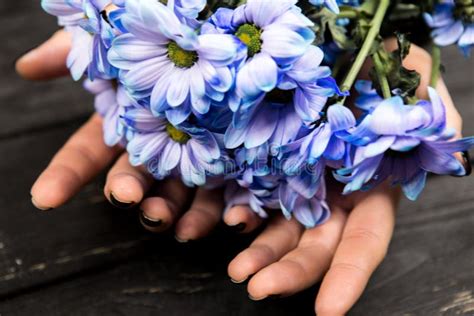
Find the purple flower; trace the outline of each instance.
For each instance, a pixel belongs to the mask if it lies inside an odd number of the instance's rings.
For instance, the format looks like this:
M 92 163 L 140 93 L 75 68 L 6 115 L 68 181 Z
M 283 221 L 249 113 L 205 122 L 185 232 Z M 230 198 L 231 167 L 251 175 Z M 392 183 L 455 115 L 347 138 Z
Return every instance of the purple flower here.
M 287 174 L 293 174 L 304 168 L 307 164 L 312 165 L 317 164 L 321 159 L 332 164 L 332 166 L 336 166 L 336 163 L 346 158 L 347 147 L 343 138 L 349 129 L 355 127 L 356 121 L 352 112 L 344 106 L 339 104 L 336 104 L 329 107 L 326 115 L 322 119 L 317 126 L 310 130 L 306 136 L 300 138 L 296 141 L 287 145 L 282 148 L 282 152 L 289 152 L 288 158 L 284 161 L 283 168 Z
M 236 114 L 234 117 L 234 121 L 227 130 L 225 136 L 225 144 L 227 149 L 234 149 L 244 144 L 245 148 L 250 149 L 266 144 L 272 147 L 279 147 L 295 139 L 300 129 L 303 125 L 302 121 L 294 110 L 291 101 L 287 104 L 282 104 L 264 100 L 254 107 L 252 112 L 246 112 L 240 116 Z
M 302 195 L 292 187 L 291 180 L 284 183 L 280 184 L 278 191 L 280 206 L 284 215 L 287 219 L 291 219 L 293 216 L 302 224 L 307 228 L 311 228 L 324 223 L 329 219 L 331 213 L 328 205 L 326 202 L 326 185 L 323 177 L 319 177 L 317 184 L 315 193 L 311 196 L 306 196 Z
M 125 114 L 126 110 L 135 106 L 132 100 L 127 95 L 122 85 L 118 84 L 110 80 L 96 79 L 93 81 L 87 79 L 84 83 L 84 88 L 95 95 L 95 108 L 97 113 L 103 117 L 103 122 L 104 140 L 107 145 L 112 147 L 118 144 L 125 145 L 126 143 L 127 137 L 131 137 L 131 132 L 123 123 L 121 117 Z
M 71 72 L 72 77 L 77 81 L 87 72 L 90 79 L 101 78 L 108 79 L 115 78 L 117 74 L 117 70 L 111 66 L 107 59 L 107 52 L 115 35 L 115 31 L 103 16 L 103 12 L 107 6 L 111 4 L 111 0 L 42 0 L 42 8 L 49 13 L 58 17 L 60 25 L 65 26 L 66 30 L 72 33 L 73 37 L 73 42 L 71 50 L 67 60 L 67 65 Z
M 341 94 L 335 81 L 331 76 L 331 72 L 328 67 L 320 66 L 323 56 L 322 50 L 314 46 L 310 46 L 305 54 L 294 63 L 293 67 L 279 78 L 277 89 L 262 95 L 256 100 L 248 103 L 241 104 L 235 111 L 233 121 L 226 132 L 225 143 L 228 148 L 236 148 L 243 144 L 249 149 L 268 143 L 276 149 L 295 140 L 301 128 L 305 125 L 310 125 L 321 118 L 321 112 L 326 104 L 329 97 L 337 94 Z
M 253 183 L 249 186 L 243 186 L 233 181 L 229 181 L 226 187 L 225 197 L 226 205 L 226 211 L 234 206 L 241 205 L 248 205 L 255 213 L 264 218 L 268 217 L 268 210 L 281 210 L 285 217 L 289 220 L 294 217 L 307 228 L 311 228 L 324 223 L 330 216 L 330 211 L 326 201 L 326 189 L 324 179 L 318 175 L 307 174 L 299 177 L 287 178 L 276 175 L 256 176 Z M 310 177 L 314 183 L 307 183 Z M 305 191 L 302 195 L 300 190 Z
M 150 173 L 157 179 L 162 179 L 172 174 L 179 174 L 185 184 L 189 186 L 206 184 L 206 175 L 215 176 L 224 174 L 224 165 L 220 147 L 216 138 L 212 133 L 205 129 L 185 123 L 179 126 L 174 126 L 164 118 L 155 117 L 148 109 L 139 107 L 127 111 L 123 116 L 125 123 L 134 133 L 128 144 L 127 149 L 130 155 L 130 163 L 135 166 L 146 164 Z
M 429 88 L 430 101 L 423 100 L 414 105 L 405 105 L 401 97 L 396 96 L 382 101 L 376 106 L 372 101 L 362 107 L 368 111 L 357 127 L 347 134 L 344 139 L 353 144 L 352 165 L 344 169 L 338 170 L 335 175 L 338 180 L 347 184 L 343 193 L 354 192 L 361 189 L 366 190 L 371 188 L 390 178 L 393 184 L 401 185 L 405 194 L 409 199 L 414 200 L 418 197 L 424 187 L 428 172 L 445 175 L 465 175 L 465 170 L 461 163 L 455 158 L 454 153 L 465 151 L 474 146 L 474 138 L 468 138 L 452 141 L 454 132 L 446 128 L 446 122 L 445 107 L 435 89 Z M 373 97 L 365 100 L 373 101 Z
M 109 54 L 109 59 L 112 64 L 121 70 L 120 75 L 121 80 L 134 97 L 143 98 L 150 96 L 150 106 L 155 115 L 165 114 L 168 120 L 176 125 L 185 121 L 191 113 L 200 114 L 206 114 L 209 110 L 212 102 L 219 102 L 223 100 L 226 93 L 232 86 L 234 82 L 234 74 L 232 65 L 236 57 L 237 51 L 241 45 L 234 36 L 217 34 L 204 34 L 198 35 L 196 31 L 181 21 L 176 15 L 173 10 L 157 1 L 142 1 L 126 1 L 126 11 L 121 18 L 122 26 L 130 32 L 122 35 L 115 39 Z
M 433 29 L 432 36 L 435 44 L 441 46 L 448 46 L 457 43 L 457 44 L 467 57 L 470 53 L 470 49 L 474 46 L 474 4 L 465 4 L 461 1 L 447 0 L 443 0 L 435 6 L 433 14 L 424 13 L 425 20 L 429 26 Z
M 234 10 L 221 8 L 211 17 L 210 21 L 203 26 L 203 32 L 210 33 L 222 33 L 235 35 L 247 48 L 246 55 L 240 56 L 241 67 L 237 73 L 236 84 L 236 102 L 241 99 L 245 101 L 257 98 L 263 93 L 271 91 L 277 86 L 279 74 L 290 69 L 295 62 L 305 54 L 315 37 L 314 33 L 309 27 L 314 24 L 301 13 L 300 9 L 296 6 L 297 0 L 278 0 L 270 1 L 251 0 Z
M 261 217 L 266 219 L 268 216 L 267 210 L 271 209 L 275 210 L 279 209 L 279 202 L 276 193 L 282 176 L 278 174 L 270 174 L 260 175 L 254 174 L 251 183 L 247 183 L 244 178 L 238 176 L 236 180 L 231 180 L 227 182 L 225 193 L 226 210 L 227 210 L 236 205 L 249 205 L 251 209 Z

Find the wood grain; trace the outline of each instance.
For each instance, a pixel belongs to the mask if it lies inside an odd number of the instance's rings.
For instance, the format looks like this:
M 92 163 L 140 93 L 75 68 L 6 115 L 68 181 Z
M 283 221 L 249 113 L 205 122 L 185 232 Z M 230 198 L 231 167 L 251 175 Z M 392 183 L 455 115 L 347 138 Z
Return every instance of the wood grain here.
M 42 12 L 37 1 L 18 0 L 0 2 L 1 39 L 0 58 L 0 180 L 0 315 L 291 315 L 312 315 L 317 286 L 292 298 L 255 303 L 247 299 L 245 285 L 232 285 L 226 274 L 227 263 L 252 240 L 252 236 L 240 238 L 220 227 L 211 237 L 188 245 L 178 245 L 170 235 L 156 236 L 144 232 L 138 223 L 136 210 L 126 211 L 117 210 L 108 205 L 102 195 L 103 176 L 87 186 L 78 196 L 65 206 L 48 213 L 37 212 L 30 204 L 29 190 L 32 183 L 58 148 L 92 111 L 92 99 L 69 79 L 38 83 L 25 82 L 15 75 L 13 65 L 16 57 L 48 37 L 56 29 L 55 20 Z M 400 207 L 397 227 L 389 254 L 372 279 L 368 289 L 349 315 L 474 315 L 474 178 L 431 177 L 428 186 L 419 201 L 415 203 L 404 201 Z M 465 122 L 465 135 L 474 135 L 474 59 L 466 61 L 455 47 L 443 50 L 446 81 Z

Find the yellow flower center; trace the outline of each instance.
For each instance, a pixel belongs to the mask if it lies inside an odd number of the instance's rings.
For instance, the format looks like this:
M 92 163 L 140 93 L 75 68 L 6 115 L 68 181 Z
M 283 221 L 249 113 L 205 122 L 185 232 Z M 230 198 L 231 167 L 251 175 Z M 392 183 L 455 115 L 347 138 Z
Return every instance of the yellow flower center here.
M 169 58 L 177 67 L 182 68 L 189 68 L 193 66 L 197 61 L 198 60 L 198 56 L 196 52 L 192 51 L 188 51 L 181 48 L 178 44 L 174 42 L 170 42 L 168 45 L 168 56 Z
M 166 131 L 172 140 L 178 143 L 182 144 L 186 144 L 191 138 L 189 135 L 184 132 L 179 130 L 171 124 L 169 122 L 166 126 Z
M 248 55 L 251 57 L 260 52 L 262 47 L 261 35 L 262 31 L 259 28 L 252 24 L 244 24 L 240 26 L 235 35 L 237 37 L 247 46 L 248 50 Z

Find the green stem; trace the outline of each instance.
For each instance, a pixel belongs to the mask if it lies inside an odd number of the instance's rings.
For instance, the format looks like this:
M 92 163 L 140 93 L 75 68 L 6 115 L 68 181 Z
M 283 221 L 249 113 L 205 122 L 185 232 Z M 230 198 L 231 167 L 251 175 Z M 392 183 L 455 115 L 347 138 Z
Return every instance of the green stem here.
M 385 76 L 384 71 L 384 67 L 381 60 L 379 51 L 378 53 L 377 51 L 373 56 L 373 60 L 376 73 L 382 90 L 383 96 L 386 100 L 387 99 L 392 97 L 391 92 L 390 85 L 387 77 Z
M 387 0 L 380 0 L 375 16 L 371 22 L 371 26 L 369 31 L 359 52 L 352 66 L 341 87 L 343 91 L 349 91 L 352 87 L 366 60 L 372 48 L 374 42 L 380 32 L 381 27 L 391 1 Z
M 337 16 L 338 18 L 342 18 L 355 19 L 358 17 L 358 13 L 355 11 L 341 11 Z
M 441 67 L 441 51 L 440 47 L 434 44 L 432 48 L 432 70 L 430 84 L 431 87 L 436 88 L 438 80 L 439 80 Z

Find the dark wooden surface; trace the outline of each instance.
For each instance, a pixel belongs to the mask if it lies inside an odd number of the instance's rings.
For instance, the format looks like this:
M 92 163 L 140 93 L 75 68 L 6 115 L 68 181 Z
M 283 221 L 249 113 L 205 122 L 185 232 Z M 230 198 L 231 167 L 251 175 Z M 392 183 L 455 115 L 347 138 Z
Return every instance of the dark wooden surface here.
M 41 12 L 37 1 L 17 0 L 0 2 L 0 174 L 0 315 L 288 315 L 311 315 L 317 286 L 293 298 L 257 303 L 248 301 L 245 286 L 232 284 L 226 274 L 226 263 L 250 242 L 251 238 L 237 238 L 221 227 L 209 239 L 180 246 L 170 235 L 156 236 L 144 232 L 138 223 L 136 211 L 119 211 L 108 205 L 102 195 L 103 176 L 90 184 L 73 200 L 64 207 L 49 213 L 37 212 L 30 204 L 29 190 L 31 184 L 57 149 L 92 111 L 91 98 L 68 79 L 39 83 L 24 82 L 14 74 L 14 58 L 47 38 L 56 28 L 54 19 Z M 400 208 L 397 227 L 389 254 L 372 279 L 363 297 L 350 314 L 355 315 L 474 315 L 474 177 L 461 179 L 432 177 L 420 200 L 415 203 L 403 202 Z M 474 60 L 465 61 L 454 48 L 444 51 L 444 63 L 449 70 L 446 80 L 457 105 L 465 118 L 465 134 L 474 134 Z

